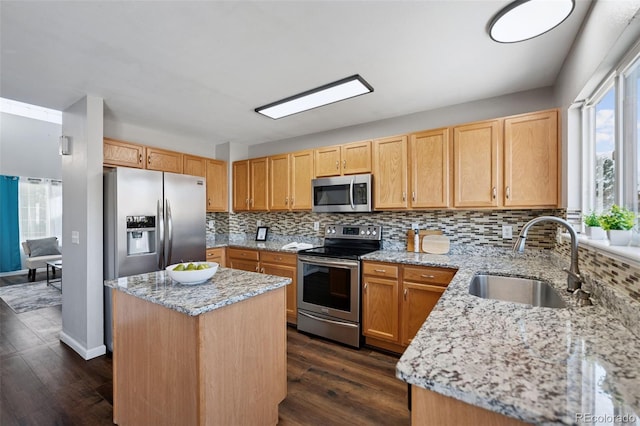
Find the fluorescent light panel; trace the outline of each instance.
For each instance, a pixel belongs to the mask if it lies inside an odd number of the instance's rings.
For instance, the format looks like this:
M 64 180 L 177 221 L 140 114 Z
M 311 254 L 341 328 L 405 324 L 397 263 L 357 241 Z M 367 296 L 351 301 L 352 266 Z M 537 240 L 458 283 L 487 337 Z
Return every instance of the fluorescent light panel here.
M 336 81 L 328 84 L 278 101 L 255 109 L 255 111 L 273 119 L 277 119 L 294 114 L 368 93 L 373 92 L 373 88 L 359 75 L 354 75 L 338 81 Z
M 489 34 L 493 40 L 503 43 L 512 43 L 527 40 L 544 34 L 562 23 L 571 13 L 574 7 L 574 0 L 517 0 L 510 4 L 499 12 L 493 19 L 490 25 Z

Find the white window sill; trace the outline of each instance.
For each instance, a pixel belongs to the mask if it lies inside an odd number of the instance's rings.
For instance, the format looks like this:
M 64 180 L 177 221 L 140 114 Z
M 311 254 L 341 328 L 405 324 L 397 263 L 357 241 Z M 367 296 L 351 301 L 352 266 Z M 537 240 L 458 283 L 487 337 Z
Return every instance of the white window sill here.
M 586 237 L 586 235 L 579 235 L 578 237 L 579 245 L 587 248 L 593 251 L 602 253 L 608 256 L 637 267 L 640 267 L 640 247 L 632 246 L 611 246 L 608 240 L 592 240 Z M 570 242 L 570 235 L 567 233 L 562 233 L 561 237 L 563 241 Z

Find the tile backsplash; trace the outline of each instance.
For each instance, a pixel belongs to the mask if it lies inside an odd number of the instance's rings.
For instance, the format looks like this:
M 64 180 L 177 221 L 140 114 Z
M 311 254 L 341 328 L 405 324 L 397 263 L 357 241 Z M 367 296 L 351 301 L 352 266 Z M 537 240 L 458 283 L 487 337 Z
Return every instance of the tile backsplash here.
M 564 217 L 565 213 L 564 209 L 550 209 L 548 210 L 444 210 L 422 211 L 390 211 L 350 214 L 336 214 L 301 212 L 259 212 L 207 213 L 207 221 L 213 220 L 215 224 L 214 230 L 207 230 L 216 234 L 255 234 L 258 220 L 265 226 L 269 227 L 269 234 L 315 238 L 322 238 L 325 225 L 337 223 L 344 224 L 364 224 L 381 225 L 383 230 L 382 238 L 384 249 L 405 250 L 408 232 L 412 223 L 418 223 L 421 229 L 439 229 L 450 238 L 452 244 L 475 246 L 511 247 L 513 239 L 502 239 L 502 225 L 512 225 L 514 237 L 526 222 L 538 216 L 549 215 Z M 526 247 L 549 249 L 555 247 L 556 226 L 551 223 L 541 223 L 530 230 Z M 320 231 L 314 231 L 313 227 L 314 222 L 320 222 Z

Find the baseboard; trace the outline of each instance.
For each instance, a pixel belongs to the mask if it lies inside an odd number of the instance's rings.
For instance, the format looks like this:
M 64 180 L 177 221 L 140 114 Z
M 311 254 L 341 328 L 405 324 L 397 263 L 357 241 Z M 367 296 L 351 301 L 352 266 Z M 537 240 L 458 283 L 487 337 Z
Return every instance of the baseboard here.
M 75 339 L 71 337 L 63 331 L 61 331 L 59 336 L 61 341 L 64 343 L 80 355 L 83 359 L 88 360 L 106 354 L 106 347 L 104 344 L 93 348 L 87 349 Z
M 27 274 L 28 273 L 28 269 L 24 269 L 22 270 L 17 270 L 13 271 L 3 272 L 0 273 L 0 277 L 5 277 L 10 276 Z

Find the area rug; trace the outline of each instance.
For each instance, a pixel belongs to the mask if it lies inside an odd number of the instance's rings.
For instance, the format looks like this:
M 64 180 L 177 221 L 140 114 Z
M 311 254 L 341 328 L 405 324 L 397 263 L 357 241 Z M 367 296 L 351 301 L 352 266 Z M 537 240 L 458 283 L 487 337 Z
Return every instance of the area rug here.
M 47 286 L 46 280 L 39 282 L 13 285 L 0 288 L 0 298 L 17 314 L 43 308 L 60 305 L 62 304 L 62 295 L 59 290 L 51 286 Z

